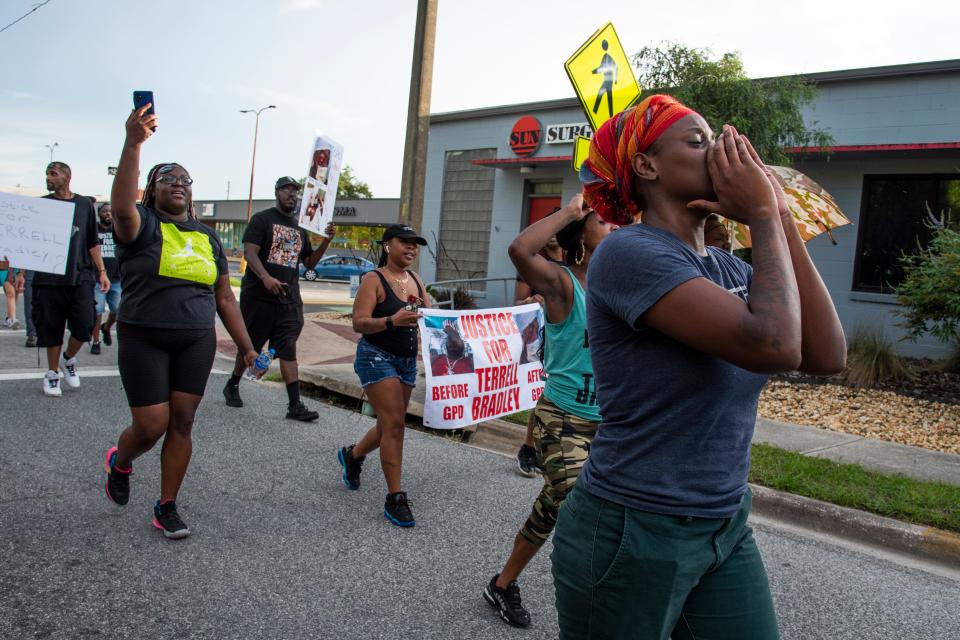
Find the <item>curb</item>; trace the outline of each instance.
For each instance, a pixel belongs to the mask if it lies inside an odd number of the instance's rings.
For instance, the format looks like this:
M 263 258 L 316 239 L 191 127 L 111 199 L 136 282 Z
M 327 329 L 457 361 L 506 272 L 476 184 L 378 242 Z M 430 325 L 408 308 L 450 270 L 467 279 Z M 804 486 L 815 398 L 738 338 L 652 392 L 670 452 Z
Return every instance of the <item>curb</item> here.
M 932 527 L 912 524 L 866 512 L 776 490 L 751 483 L 753 498 L 753 513 L 801 528 L 877 548 L 960 568 L 960 535 Z M 484 427 L 472 432 L 464 444 L 512 458 L 525 437 L 525 427 L 503 420 L 495 419 L 480 424 Z M 303 382 L 340 394 L 360 399 L 362 390 L 358 385 L 344 382 L 328 376 L 311 372 L 309 376 L 301 376 Z M 412 401 L 407 414 L 422 417 L 423 405 Z
M 910 555 L 950 566 L 960 567 L 960 535 L 932 527 L 907 523 L 866 512 L 776 490 L 767 487 L 751 484 L 754 513 L 803 528 L 886 550 Z

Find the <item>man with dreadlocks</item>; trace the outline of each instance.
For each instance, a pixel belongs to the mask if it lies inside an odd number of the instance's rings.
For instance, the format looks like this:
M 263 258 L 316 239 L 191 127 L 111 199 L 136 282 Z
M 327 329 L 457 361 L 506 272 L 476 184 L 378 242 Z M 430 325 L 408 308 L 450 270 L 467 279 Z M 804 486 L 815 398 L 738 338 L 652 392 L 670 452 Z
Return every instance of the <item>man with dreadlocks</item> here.
M 245 328 L 230 283 L 225 253 L 216 233 L 195 219 L 192 204 L 192 177 L 177 163 L 158 164 L 149 172 L 141 203 L 136 203 L 140 148 L 157 124 L 157 115 L 144 115 L 149 105 L 133 111 L 126 122 L 126 138 L 111 194 L 116 252 L 120 264 L 124 297 L 118 317 L 119 370 L 132 415 L 132 424 L 121 433 L 117 445 L 107 450 L 105 466 L 107 471 L 106 496 L 120 506 L 129 502 L 131 464 L 162 438 L 160 498 L 153 507 L 153 524 L 169 539 L 185 538 L 191 532 L 177 512 L 176 498 L 192 454 L 192 427 L 216 353 L 215 321 L 217 313 L 250 367 L 257 357 Z
M 243 237 L 247 268 L 241 284 L 240 308 L 255 350 L 261 350 L 268 340 L 280 362 L 280 369 L 288 395 L 288 409 L 285 418 L 303 421 L 317 420 L 320 414 L 304 405 L 301 399 L 296 347 L 304 323 L 302 298 L 300 294 L 298 265 L 301 261 L 307 269 L 312 269 L 324 254 L 335 232 L 333 224 L 329 224 L 325 230 L 326 236 L 314 251 L 306 230 L 298 227 L 296 216 L 300 185 L 293 177 L 285 176 L 278 179 L 275 185 L 276 205 L 253 215 Z M 243 407 L 239 386 L 244 367 L 243 359 L 238 355 L 233 373 L 223 390 L 227 406 Z
M 67 163 L 51 162 L 46 169 L 46 187 L 52 193 L 43 197 L 74 204 L 72 231 L 68 246 L 64 275 L 35 272 L 32 283 L 32 314 L 37 333 L 37 346 L 46 348 L 48 370 L 43 379 L 43 393 L 49 397 L 58 397 L 62 395 L 59 379 L 64 378 L 69 388 L 78 390 L 80 383 L 76 357 L 83 344 L 90 341 L 94 324 L 94 282 L 99 281 L 100 291 L 107 291 L 110 285 L 102 259 L 97 227 L 97 221 L 92 202 L 88 197 L 75 194 L 70 190 L 71 170 Z M 61 354 L 65 328 L 69 329 L 70 337 L 61 362 Z

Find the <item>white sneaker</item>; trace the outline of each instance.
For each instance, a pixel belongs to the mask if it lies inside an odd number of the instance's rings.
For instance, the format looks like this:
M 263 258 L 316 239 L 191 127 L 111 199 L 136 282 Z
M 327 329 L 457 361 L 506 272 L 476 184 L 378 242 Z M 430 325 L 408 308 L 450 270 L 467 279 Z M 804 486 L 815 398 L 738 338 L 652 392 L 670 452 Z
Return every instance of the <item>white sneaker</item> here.
M 61 367 L 67 386 L 73 389 L 78 389 L 80 386 L 80 378 L 78 374 L 76 365 L 77 363 L 76 357 L 68 359 L 64 358 Z
M 43 378 L 43 391 L 44 395 L 52 397 L 60 397 L 62 394 L 62 390 L 60 384 L 60 380 L 61 374 L 53 371 L 48 371 Z

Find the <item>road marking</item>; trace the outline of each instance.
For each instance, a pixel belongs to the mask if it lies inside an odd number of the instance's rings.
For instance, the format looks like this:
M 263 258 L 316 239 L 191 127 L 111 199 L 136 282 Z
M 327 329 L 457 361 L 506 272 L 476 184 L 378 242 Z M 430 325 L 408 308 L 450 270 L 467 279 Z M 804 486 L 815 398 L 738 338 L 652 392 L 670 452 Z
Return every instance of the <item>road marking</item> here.
M 0 373 L 0 381 L 17 380 L 40 379 L 44 377 L 46 371 L 34 371 L 30 372 L 6 373 Z M 98 370 L 80 370 L 81 378 L 87 378 L 110 377 L 119 376 L 119 369 L 100 369 Z
M 31 372 L 0 373 L 0 381 L 10 381 L 36 379 L 40 379 L 44 377 L 46 371 L 29 371 Z M 92 378 L 115 377 L 120 375 L 119 370 L 115 368 L 113 369 L 107 369 L 81 370 L 81 379 L 86 378 Z M 229 375 L 230 372 L 218 369 L 213 369 L 210 374 Z

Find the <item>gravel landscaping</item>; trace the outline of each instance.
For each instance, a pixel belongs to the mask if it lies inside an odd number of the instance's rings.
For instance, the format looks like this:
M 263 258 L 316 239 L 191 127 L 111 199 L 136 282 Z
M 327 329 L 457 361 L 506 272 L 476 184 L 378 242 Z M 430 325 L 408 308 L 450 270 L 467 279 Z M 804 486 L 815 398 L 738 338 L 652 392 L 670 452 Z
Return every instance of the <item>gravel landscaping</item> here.
M 821 379 L 795 374 L 774 377 L 760 396 L 759 416 L 788 423 L 808 425 L 960 455 L 960 375 L 938 371 L 932 362 L 924 360 L 909 360 L 908 365 L 915 377 L 911 380 L 883 383 L 878 389 L 859 389 L 847 386 L 839 376 Z

